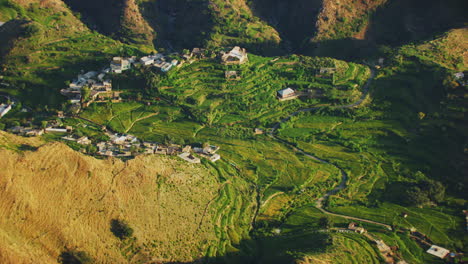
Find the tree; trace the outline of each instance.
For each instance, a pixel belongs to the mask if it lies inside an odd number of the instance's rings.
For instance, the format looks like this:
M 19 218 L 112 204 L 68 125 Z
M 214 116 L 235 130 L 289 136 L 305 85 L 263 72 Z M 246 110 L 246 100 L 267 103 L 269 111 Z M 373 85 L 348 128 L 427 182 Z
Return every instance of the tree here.
M 90 144 L 86 146 L 86 149 L 87 153 L 96 153 L 98 149 L 97 148 L 95 145 L 91 144 Z
M 69 250 L 62 252 L 61 255 L 60 254 L 58 261 L 63 264 L 83 264 L 92 263 L 93 261 L 92 259 L 86 252 L 82 251 L 70 250 Z
M 143 97 L 141 93 L 137 93 L 136 95 L 136 99 L 137 101 L 141 101 Z
M 416 186 L 413 186 L 408 189 L 407 189 L 405 194 L 406 198 L 405 204 L 411 205 L 414 206 L 422 206 L 427 203 L 431 201 L 430 200 L 425 192 L 423 192 L 420 188 Z
M 90 96 L 90 88 L 87 86 L 83 86 L 81 90 L 82 99 L 82 103 L 83 102 L 89 101 L 88 100 Z
M 83 137 L 84 135 L 82 131 L 77 129 L 75 131 L 75 135 L 79 137 Z
M 25 27 L 24 34 L 25 37 L 31 37 L 40 33 L 41 32 L 41 28 L 40 24 L 36 23 L 37 22 L 33 22 L 31 23 Z
M 0 123 L 0 130 L 4 130 L 5 128 L 5 124 L 4 123 Z
M 20 123 L 19 122 L 15 120 L 16 121 L 12 121 L 10 124 L 10 127 L 13 127 L 20 126 Z
M 328 217 L 321 217 L 319 220 L 319 226 L 323 228 L 328 228 L 326 229 L 333 227 L 334 223 L 333 223 L 332 219 L 331 219 Z
M 45 129 L 47 126 L 48 122 L 46 121 L 41 121 L 41 128 Z
M 439 203 L 444 200 L 445 194 L 445 186 L 440 182 L 431 179 L 427 179 L 422 181 L 418 183 L 420 189 L 427 195 L 430 200 L 434 202 Z
M 117 219 L 112 219 L 111 222 L 111 232 L 117 237 L 122 240 L 127 238 L 133 235 L 133 230 L 125 221 Z
M 137 153 L 139 149 L 139 147 L 135 145 L 132 145 L 130 148 L 131 153 Z

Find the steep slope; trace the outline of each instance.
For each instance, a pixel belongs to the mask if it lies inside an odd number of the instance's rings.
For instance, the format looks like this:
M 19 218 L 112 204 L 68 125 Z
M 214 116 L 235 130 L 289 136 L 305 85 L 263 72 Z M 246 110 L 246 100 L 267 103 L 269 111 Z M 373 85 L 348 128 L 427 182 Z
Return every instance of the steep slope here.
M 419 44 L 409 44 L 401 47 L 399 51 L 408 56 L 415 56 L 424 61 L 430 61 L 450 70 L 465 71 L 468 69 L 468 28 L 460 28 L 451 30 L 439 37 Z
M 137 5 L 135 0 L 120 0 L 116 1 L 104 0 L 95 1 L 87 0 L 82 1 L 74 0 L 64 0 L 71 8 L 81 14 L 84 21 L 92 28 L 96 28 L 101 32 L 128 43 L 134 43 L 139 44 L 152 45 L 152 41 L 154 37 L 154 33 L 152 29 L 143 18 Z
M 369 25 L 369 15 L 373 12 L 380 6 L 386 3 L 389 0 L 373 0 L 351 1 L 335 1 L 325 0 L 323 2 L 323 6 L 317 18 L 316 29 L 317 30 L 313 39 L 316 41 L 323 40 L 337 39 L 351 37 L 358 39 L 365 39 L 367 30 Z
M 468 2 L 461 0 L 449 0 L 445 1 L 431 0 L 416 0 L 412 1 L 398 0 L 389 0 L 374 12 L 370 17 L 370 26 L 368 32 L 369 36 L 368 39 L 372 40 L 379 44 L 397 46 L 411 42 L 429 39 L 450 29 L 458 27 L 463 27 L 468 19 L 468 15 L 466 11 L 468 8 Z
M 43 1 L 39 2 L 35 1 L 24 0 L 15 2 L 13 6 L 22 19 L 11 20 L 0 28 L 0 39 L 8 40 L 9 45 L 2 45 L 0 62 L 3 70 L 4 82 L 10 85 L 6 87 L 2 87 L 2 91 L 18 97 L 25 104 L 33 106 L 38 110 L 48 105 L 49 109 L 58 108 L 66 99 L 57 92 L 64 86 L 64 82 L 73 78 L 82 70 L 86 71 L 99 69 L 108 63 L 110 57 L 117 55 L 132 55 L 138 53 L 137 46 L 128 46 L 91 30 L 82 23 L 68 8 L 62 1 L 58 0 Z
M 124 3 L 123 13 L 121 17 L 121 30 L 122 40 L 128 43 L 133 42 L 152 46 L 153 41 L 154 37 L 154 32 L 147 22 L 143 17 L 140 12 L 139 8 L 135 0 L 126 0 Z
M 463 26 L 468 19 L 468 15 L 464 12 L 468 7 L 466 1 L 458 0 L 441 1 L 435 0 L 425 1 L 421 0 L 411 1 L 398 0 L 360 1 L 338 1 L 324 0 L 322 8 L 317 18 L 316 33 L 312 36 L 308 45 L 302 46 L 303 52 L 323 56 L 330 56 L 349 59 L 359 59 L 376 53 L 378 45 L 397 46 L 417 41 L 422 41 L 430 39 L 450 29 Z
M 4 58 L 14 46 L 17 39 L 25 35 L 26 30 L 29 23 L 29 21 L 23 20 L 13 20 L 5 23 L 0 29 L 0 35 L 2 39 L 2 45 L 0 45 L 0 60 L 1 62 Z
M 265 51 L 265 49 L 271 50 L 275 50 L 278 46 L 280 39 L 276 30 L 269 26 L 263 21 L 254 15 L 249 7 L 244 0 L 234 0 L 224 1 L 216 0 L 212 1 L 202 0 L 191 1 L 185 0 L 178 0 L 174 1 L 164 0 L 157 1 L 153 0 L 144 0 L 140 5 L 144 16 L 155 30 L 158 34 L 155 43 L 156 46 L 171 49 L 191 48 L 195 46 L 219 46 L 242 45 L 259 52 Z
M 258 15 L 267 21 L 277 29 L 281 34 L 282 41 L 287 41 L 290 48 L 297 48 L 303 45 L 305 41 L 311 38 L 316 30 L 316 18 L 322 7 L 324 0 L 315 0 L 311 1 L 303 0 L 286 1 L 276 0 L 271 1 L 267 0 L 252 0 L 252 5 L 257 15 Z
M 118 263 L 154 261 L 190 261 L 200 256 L 204 255 L 204 251 L 218 241 L 215 231 L 214 212 L 205 209 L 217 195 L 217 191 L 220 187 L 217 176 L 200 166 L 189 165 L 176 159 L 153 156 L 147 156 L 124 162 L 115 159 L 99 160 L 80 154 L 59 143 L 44 144 L 35 139 L 24 139 L 0 131 L 1 157 L 0 188 L 2 192 L 0 199 L 0 259 L 6 263 L 55 263 L 59 255 L 66 250 L 85 251 L 97 263 Z M 110 232 L 111 219 L 124 219 L 134 231 L 133 238 L 122 242 Z M 14 152 L 14 146 L 31 145 L 31 149 L 39 147 L 36 151 Z

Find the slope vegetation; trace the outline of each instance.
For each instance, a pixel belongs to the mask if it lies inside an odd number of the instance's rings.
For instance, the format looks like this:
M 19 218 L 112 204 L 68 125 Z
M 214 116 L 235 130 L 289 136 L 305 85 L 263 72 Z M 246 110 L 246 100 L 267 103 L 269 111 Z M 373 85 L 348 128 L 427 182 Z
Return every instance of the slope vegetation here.
M 25 139 L 0 132 L 1 158 L 0 186 L 2 193 L 0 200 L 0 257 L 3 263 L 30 263 L 33 258 L 35 263 L 55 263 L 59 255 L 66 250 L 75 250 L 87 252 L 96 263 L 117 263 L 155 261 L 190 261 L 205 254 L 205 251 L 219 240 L 215 231 L 215 222 L 222 218 L 213 210 L 206 210 L 207 205 L 216 204 L 217 190 L 221 187 L 216 175 L 209 170 L 191 166 L 174 159 L 155 156 L 143 156 L 127 162 L 113 159 L 98 160 L 73 151 L 63 144 L 57 143 L 45 143 L 35 139 Z M 124 241 L 117 239 L 110 231 L 111 219 L 123 219 L 135 230 L 133 237 Z M 230 204 L 234 211 L 236 204 Z
M 83 0 L 85 1 L 69 0 L 64 0 L 72 9 L 82 14 L 84 20 L 91 28 L 95 28 L 106 34 L 129 43 L 133 43 L 151 45 L 154 37 L 152 28 L 148 24 L 143 18 L 135 0 L 128 0 L 110 1 L 106 0 L 96 1 Z

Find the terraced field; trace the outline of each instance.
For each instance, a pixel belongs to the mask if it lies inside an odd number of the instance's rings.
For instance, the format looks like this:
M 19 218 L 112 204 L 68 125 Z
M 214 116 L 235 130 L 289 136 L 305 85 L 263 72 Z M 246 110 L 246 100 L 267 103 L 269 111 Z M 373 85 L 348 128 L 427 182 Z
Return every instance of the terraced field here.
M 383 263 L 383 260 L 379 256 L 378 252 L 365 237 L 357 234 L 340 234 L 338 235 L 333 235 L 334 251 L 328 254 L 321 254 L 317 257 L 313 256 L 306 257 L 304 263 L 332 263 L 355 264 L 367 263 L 371 264 Z
M 284 102 L 279 102 L 275 97 L 278 90 L 290 87 L 300 91 L 307 89 L 315 89 L 336 94 L 336 100 L 344 100 L 356 91 L 359 84 L 366 80 L 369 72 L 364 65 L 349 64 L 331 59 L 317 59 L 295 56 L 273 60 L 272 58 L 250 55 L 250 64 L 238 66 L 224 66 L 215 60 L 203 60 L 183 67 L 179 70 L 169 74 L 166 79 L 161 80 L 159 86 L 165 88 L 160 90 L 161 95 L 166 97 L 175 98 L 180 105 L 191 110 L 196 119 L 210 125 L 216 124 L 223 125 L 241 124 L 246 125 L 261 125 L 279 119 L 283 113 L 287 113 L 302 106 L 317 103 L 319 98 Z M 338 71 L 342 71 L 347 73 L 334 78 L 316 75 L 319 67 L 336 67 Z M 228 70 L 236 70 L 241 80 L 226 80 L 223 73 Z M 348 88 L 340 90 L 334 88 L 334 82 L 338 82 Z

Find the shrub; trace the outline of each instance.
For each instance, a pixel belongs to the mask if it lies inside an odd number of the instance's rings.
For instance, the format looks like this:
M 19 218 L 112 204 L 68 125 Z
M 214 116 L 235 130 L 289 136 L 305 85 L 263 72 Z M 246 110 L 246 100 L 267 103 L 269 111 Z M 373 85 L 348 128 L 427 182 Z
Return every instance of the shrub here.
M 37 35 L 41 32 L 41 28 L 39 24 L 34 22 L 32 23 L 31 23 L 25 27 L 24 34 L 25 37 L 31 37 L 35 35 Z
M 59 263 L 66 264 L 81 264 L 92 263 L 92 259 L 86 252 L 82 251 L 71 250 L 67 250 L 67 251 L 62 252 L 60 256 L 59 257 Z
M 111 232 L 117 237 L 122 240 L 132 236 L 133 232 L 133 230 L 125 221 L 117 219 L 112 219 L 111 222 Z
M 334 224 L 332 219 L 328 217 L 321 217 L 319 220 L 319 226 L 323 228 L 329 228 L 333 227 Z

